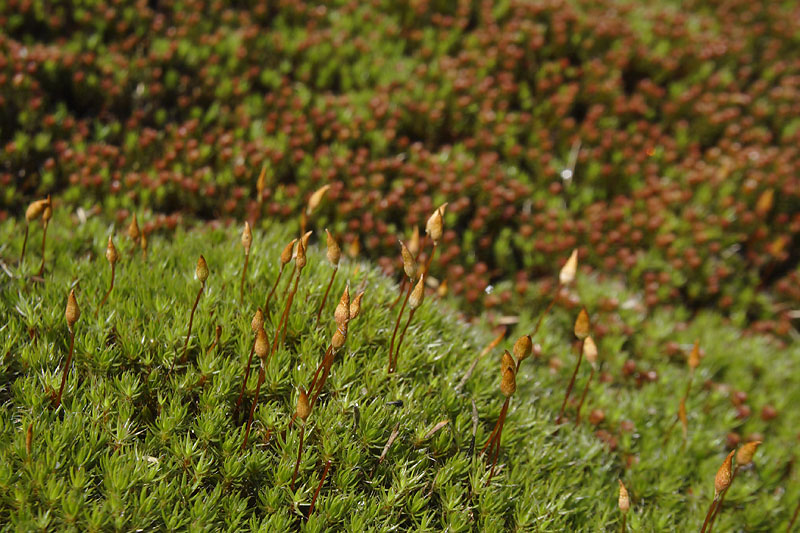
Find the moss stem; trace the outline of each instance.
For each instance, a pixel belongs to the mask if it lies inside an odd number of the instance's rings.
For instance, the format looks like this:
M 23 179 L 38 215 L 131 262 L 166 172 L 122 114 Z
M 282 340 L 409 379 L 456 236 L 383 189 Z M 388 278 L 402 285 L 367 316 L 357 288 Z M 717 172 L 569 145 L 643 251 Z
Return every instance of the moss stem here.
M 416 309 L 411 309 L 409 314 L 408 319 L 403 329 L 397 344 L 397 348 L 394 357 L 390 371 L 390 373 L 396 372 L 397 363 L 404 338 L 409 326 L 413 319 Z
M 240 304 L 243 305 L 244 303 L 244 284 L 248 267 L 249 259 L 249 253 L 245 253 L 245 260 L 243 269 L 240 282 Z
M 388 370 L 391 374 L 393 371 L 392 365 L 392 361 L 394 350 L 394 345 L 397 333 L 403 314 L 411 293 L 413 289 L 413 280 L 410 280 L 408 289 L 406 292 L 404 300 L 399 312 L 397 316 L 391 340 L 390 345 Z
M 234 413 L 237 413 L 236 417 L 238 418 L 238 413 L 249 376 L 251 368 L 251 364 L 254 353 L 255 343 L 255 335 L 254 340 L 251 346 L 251 350 L 247 360 L 246 369 L 241 389 L 240 394 L 237 399 L 235 406 Z
M 19 261 L 19 265 L 21 269 L 22 263 L 25 255 L 28 238 L 30 224 L 26 223 L 25 231 L 22 249 Z
M 41 264 L 37 276 L 41 277 L 43 275 L 45 266 L 46 241 L 47 230 L 49 225 L 49 221 L 45 221 L 43 227 L 42 245 L 41 260 Z
M 265 370 L 262 363 L 259 373 L 259 377 L 253 402 L 250 409 L 247 423 L 246 428 L 244 440 L 242 446 L 242 450 L 246 447 L 253 419 L 260 393 L 260 389 L 265 379 Z
M 269 304 L 271 299 L 275 292 L 284 270 L 284 264 L 281 264 L 278 275 L 277 276 L 270 292 L 269 292 L 265 302 L 264 313 L 268 315 L 269 313 Z
M 716 495 L 712 502 L 709 508 L 701 528 L 700 533 L 706 533 L 707 527 L 710 519 L 716 507 L 718 500 L 718 495 Z
M 181 363 L 185 362 L 187 353 L 188 345 L 192 329 L 193 322 L 193 318 L 201 296 L 204 290 L 205 282 L 202 282 L 199 290 L 191 311 L 190 316 L 187 335 L 185 341 L 182 355 L 180 359 Z M 168 373 L 170 375 L 174 367 L 175 362 L 174 358 L 172 364 Z

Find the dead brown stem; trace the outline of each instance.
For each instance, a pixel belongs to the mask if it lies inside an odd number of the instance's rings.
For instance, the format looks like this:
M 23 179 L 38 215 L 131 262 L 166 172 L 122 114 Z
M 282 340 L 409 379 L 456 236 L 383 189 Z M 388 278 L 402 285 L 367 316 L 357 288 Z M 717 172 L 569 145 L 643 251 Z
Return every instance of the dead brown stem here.
M 718 496 L 715 496 L 710 506 L 703 523 L 701 528 L 700 533 L 706 533 L 707 527 L 711 517 L 712 516 L 718 502 Z

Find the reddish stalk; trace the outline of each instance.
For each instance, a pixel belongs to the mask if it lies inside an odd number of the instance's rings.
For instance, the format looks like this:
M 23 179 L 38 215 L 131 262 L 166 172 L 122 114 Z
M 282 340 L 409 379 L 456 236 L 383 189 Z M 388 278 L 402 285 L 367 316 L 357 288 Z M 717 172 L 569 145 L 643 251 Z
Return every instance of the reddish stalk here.
M 293 492 L 295 489 L 295 483 L 298 473 L 303 449 L 303 445 L 305 428 L 305 423 L 302 423 L 300 431 L 300 440 L 299 444 L 298 453 L 295 466 L 294 471 L 290 485 L 290 488 Z
M 185 341 L 182 355 L 179 361 L 182 363 L 186 361 L 186 356 L 193 323 L 193 318 L 201 296 L 204 290 L 205 282 L 202 282 L 196 298 L 191 311 L 187 335 Z M 175 360 L 174 358 L 168 374 L 168 376 L 174 368 Z
M 572 391 L 574 384 L 580 365 L 582 361 L 584 340 L 581 339 L 579 350 L 579 355 L 578 360 L 567 388 L 564 400 L 560 409 L 559 414 L 556 420 L 556 424 L 560 424 L 562 420 L 566 405 Z
M 237 399 L 235 406 L 234 413 L 237 413 L 237 419 L 238 417 L 238 413 L 249 376 L 251 368 L 251 364 L 254 353 L 255 347 L 255 335 L 254 340 L 251 349 L 247 362 L 245 375 L 239 397 Z
M 108 289 L 95 312 L 95 317 L 97 317 L 100 309 L 106 302 L 114 286 L 115 274 L 115 263 L 111 263 L 111 276 L 109 289 Z
M 712 515 L 716 508 L 718 501 L 718 497 L 715 497 L 708 511 L 701 528 L 700 533 L 706 533 L 707 527 Z
M 728 489 L 725 489 L 720 495 L 719 500 L 717 504 L 708 527 L 708 533 L 712 532 L 715 522 L 721 511 Z M 738 465 L 733 471 L 730 482 L 731 486 L 739 470 Z
M 299 282 L 300 272 L 298 272 L 296 277 L 292 274 L 294 278 L 294 285 L 291 290 L 286 301 L 285 307 L 276 330 L 272 350 L 273 354 L 276 350 L 280 339 L 281 344 L 285 339 L 285 331 L 287 327 L 288 317 L 293 300 L 298 288 Z M 290 276 L 290 286 L 292 279 Z
M 626 524 L 627 514 L 626 512 L 623 516 L 621 528 L 621 532 L 624 533 L 626 533 Z
M 551 310 L 558 299 L 563 286 L 560 282 L 556 289 L 555 295 L 550 302 L 545 310 L 540 316 L 532 333 L 530 335 L 533 339 L 540 328 L 540 327 L 544 319 Z
M 42 258 L 40 267 L 37 276 L 41 277 L 43 275 L 45 264 L 46 240 L 47 230 L 49 225 L 47 221 L 45 221 L 43 226 L 42 247 L 42 253 L 41 251 Z
M 285 265 L 281 264 L 278 275 L 274 283 L 270 292 L 269 292 L 265 302 L 264 311 L 265 315 L 269 313 L 269 304 L 271 299 L 274 294 L 283 273 Z
M 298 265 L 294 264 L 291 272 L 289 278 L 290 281 L 286 288 L 285 287 L 283 294 L 283 296 L 285 299 L 291 287 L 291 281 L 294 277 L 297 270 L 297 266 Z
M 429 269 L 436 252 L 438 245 L 438 241 L 434 241 L 430 256 L 428 258 L 426 262 L 425 267 L 423 271 L 423 276 L 427 277 Z
M 397 316 L 390 344 L 389 361 L 389 373 L 393 372 L 392 364 L 392 360 L 394 351 L 394 345 L 398 329 L 406 306 L 414 286 L 413 281 L 410 280 L 408 290 L 406 291 L 405 298 L 402 305 L 400 310 Z
M 595 369 L 592 365 L 590 376 L 586 383 L 579 403 L 577 407 L 575 426 L 579 425 L 581 418 L 581 410 L 585 400 L 590 385 L 595 374 Z
M 508 408 L 509 407 L 510 397 L 507 397 L 505 401 L 499 417 L 495 427 L 495 429 L 484 447 L 485 451 L 487 444 L 489 447 L 488 452 L 489 456 L 492 460 L 492 464 L 489 477 L 487 480 L 486 485 L 488 485 L 493 477 L 498 457 L 499 457 L 500 443 L 502 435 L 502 431 L 506 417 Z M 483 454 L 483 449 L 481 453 Z
M 392 373 L 396 371 L 397 362 L 404 338 L 408 328 L 413 319 L 416 309 L 411 308 L 408 319 L 405 325 L 398 341 L 397 348 L 394 357 L 393 362 L 391 362 L 390 373 Z
M 389 307 L 390 310 L 394 308 L 403 296 L 404 291 L 406 282 L 407 281 L 405 277 L 405 276 L 402 277 L 399 289 L 398 295 L 394 301 Z
M 798 502 L 798 504 L 795 509 L 793 515 L 787 528 L 787 533 L 791 533 L 791 531 L 800 514 L 800 502 Z
M 24 238 L 23 243 L 23 245 L 19 261 L 20 268 L 22 266 L 27 244 L 29 232 L 29 228 L 30 224 L 28 222 L 26 225 Z
M 245 253 L 245 260 L 241 278 L 240 283 L 240 304 L 244 304 L 243 300 L 244 296 L 243 292 L 244 290 L 244 284 L 249 261 L 249 253 Z
M 338 271 L 338 268 L 334 268 L 322 300 L 316 316 L 315 326 L 318 324 L 321 317 L 322 309 L 323 311 L 328 296 L 336 275 Z
M 308 516 L 310 517 L 314 510 L 316 500 L 317 500 L 318 496 L 326 478 L 328 472 L 331 465 L 331 461 L 329 459 L 326 463 L 322 476 L 313 496 L 309 510 Z
M 69 371 L 74 349 L 74 343 L 75 339 L 74 332 L 72 328 L 69 329 L 70 337 L 70 346 L 67 361 L 66 359 L 65 367 L 63 371 L 61 383 L 58 395 L 55 401 L 55 406 L 57 409 L 60 405 L 62 396 L 66 381 Z
M 222 327 L 221 325 L 217 325 L 215 333 L 215 339 L 212 343 L 208 348 L 206 352 L 208 354 L 218 345 L 220 340 L 222 331 Z
M 263 364 L 260 369 L 255 395 L 249 414 L 248 420 L 247 422 L 245 435 L 243 444 L 242 445 L 242 450 L 246 447 L 255 411 L 259 397 L 260 393 L 260 389 L 265 379 L 265 370 Z

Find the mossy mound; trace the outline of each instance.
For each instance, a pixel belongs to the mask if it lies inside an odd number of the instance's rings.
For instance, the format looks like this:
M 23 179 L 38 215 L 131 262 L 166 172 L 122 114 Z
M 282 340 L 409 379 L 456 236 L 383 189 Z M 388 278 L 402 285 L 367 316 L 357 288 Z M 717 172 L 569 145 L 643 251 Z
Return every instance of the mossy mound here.
M 277 275 L 279 254 L 290 237 L 280 226 L 255 235 L 244 303 L 239 303 L 239 279 L 244 258 L 237 230 L 205 228 L 151 237 L 148 261 L 128 253 L 131 243 L 121 235 L 115 239 L 122 258 L 108 303 L 96 310 L 111 277 L 104 253 L 113 226 L 94 218 L 84 223 L 60 213 L 51 225 L 44 282 L 26 276 L 38 263 L 38 229 L 32 230 L 28 256 L 21 270 L 13 265 L 21 246 L 22 223 L 5 222 L 0 231 L 0 403 L 0 522 L 18 530 L 91 530 L 432 531 L 588 531 L 618 527 L 617 478 L 625 479 L 634 500 L 628 523 L 635 531 L 697 528 L 712 495 L 714 473 L 724 456 L 723 437 L 736 425 L 723 390 L 699 386 L 705 379 L 734 380 L 751 393 L 753 405 L 775 403 L 781 425 L 744 421 L 743 428 L 765 435 L 755 471 L 742 473 L 733 488 L 719 523 L 720 530 L 764 531 L 789 518 L 793 496 L 788 457 L 798 414 L 788 411 L 798 392 L 787 389 L 788 369 L 769 366 L 769 346 L 757 338 L 743 340 L 712 316 L 698 320 L 674 338 L 675 317 L 651 319 L 631 337 L 624 336 L 621 326 L 642 321 L 634 306 L 593 313 L 593 322 L 610 324 L 601 340 L 601 372 L 612 376 L 590 387 L 586 411 L 603 408 L 606 420 L 557 426 L 553 423 L 575 358 L 570 339 L 574 310 L 556 308 L 537 339 L 546 355 L 523 363 L 503 435 L 498 471 L 489 484 L 489 466 L 478 455 L 502 407 L 498 358 L 503 344 L 481 360 L 462 390 L 455 390 L 473 360 L 494 335 L 486 327 L 461 323 L 447 303 L 425 300 L 406 336 L 396 374 L 387 375 L 388 348 L 395 317 L 396 286 L 367 264 L 344 261 L 319 326 L 313 320 L 332 269 L 317 246 L 312 245 L 290 316 L 287 338 L 268 363 L 249 443 L 243 450 L 244 422 L 234 409 L 252 340 L 250 320 Z M 333 307 L 346 283 L 365 292 L 361 315 L 350 326 L 347 342 L 308 421 L 296 490 L 289 490 L 299 443 L 298 426 L 288 427 L 300 386 L 307 387 L 333 332 Z M 687 376 L 683 365 L 663 359 L 658 350 L 664 338 L 684 343 L 698 335 L 707 353 L 689 403 L 690 431 L 685 446 L 678 430 L 662 441 Z M 60 409 L 52 407 L 51 393 L 58 390 L 70 339 L 63 312 L 69 288 L 75 288 L 82 315 L 76 326 L 75 355 Z M 211 272 L 195 317 L 187 362 L 168 370 L 183 348 L 191 305 L 200 286 L 193 276 L 198 255 L 204 254 Z M 657 370 L 660 379 L 645 384 L 616 376 L 625 361 L 633 356 Z M 575 289 L 589 309 L 597 309 L 607 289 L 581 279 Z M 751 354 L 748 365 L 734 364 L 727 351 L 733 344 Z M 327 462 L 331 465 L 310 518 L 309 507 Z M 272 336 L 280 313 L 274 304 L 265 327 Z M 561 370 L 543 363 L 548 356 L 565 361 Z M 244 406 L 253 400 L 255 379 L 250 378 Z M 218 325 L 223 326 L 219 344 L 209 351 Z M 577 387 L 582 387 L 589 370 L 582 368 Z M 286 273 L 276 300 L 282 304 Z

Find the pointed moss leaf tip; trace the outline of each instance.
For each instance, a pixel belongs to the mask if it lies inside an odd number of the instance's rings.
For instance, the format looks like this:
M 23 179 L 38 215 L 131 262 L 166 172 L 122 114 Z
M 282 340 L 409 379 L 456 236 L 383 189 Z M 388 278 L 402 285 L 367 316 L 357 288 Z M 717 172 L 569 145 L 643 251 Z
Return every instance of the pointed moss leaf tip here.
M 209 276 L 209 270 L 205 259 L 203 255 L 200 255 L 197 262 L 195 275 L 200 282 L 204 284 Z
M 349 309 L 349 320 L 351 321 L 357 318 L 361 311 L 361 306 L 362 298 L 365 292 L 366 291 L 361 291 L 351 302 Z
M 715 476 L 715 497 L 725 490 L 730 486 L 732 479 L 732 459 L 737 450 L 732 450 L 727 456 L 718 470 Z
M 246 254 L 249 254 L 252 243 L 253 238 L 251 228 L 249 222 L 245 221 L 244 228 L 241 237 L 241 242 Z
M 414 310 L 418 308 L 422 305 L 424 298 L 424 285 L 425 277 L 423 273 L 420 277 L 416 285 L 412 291 L 409 297 L 408 304 L 410 309 Z
M 753 457 L 758 447 L 763 441 L 751 441 L 741 446 L 738 451 L 736 455 L 736 461 L 737 467 L 743 467 L 748 465 L 752 463 Z
M 416 261 L 412 253 L 402 241 L 399 241 L 401 248 L 401 254 L 403 262 L 403 266 L 405 275 L 411 280 L 415 279 L 417 274 L 418 266 Z
M 341 248 L 337 242 L 326 228 L 325 230 L 326 234 L 327 258 L 330 263 L 337 268 L 341 257 Z
M 596 366 L 597 362 L 598 354 L 598 350 L 596 344 L 591 336 L 587 336 L 584 341 L 584 355 L 589 363 L 594 367 Z
M 528 335 L 523 335 L 517 339 L 513 347 L 513 353 L 516 358 L 519 363 L 524 360 L 530 356 L 532 352 L 532 338 Z
M 430 236 L 434 243 L 438 243 L 441 239 L 443 234 L 443 225 L 444 223 L 443 218 L 447 204 L 448 203 L 444 203 L 434 211 L 434 212 L 428 219 L 426 225 L 426 233 Z
M 42 216 L 45 209 L 50 203 L 49 199 L 41 199 L 43 200 L 38 200 L 31 203 L 26 210 L 25 217 L 28 223 Z
M 74 289 L 72 289 L 69 294 L 65 312 L 65 316 L 69 329 L 71 330 L 80 317 L 81 312 L 76 299 Z
M 290 262 L 292 258 L 293 254 L 294 247 L 298 240 L 297 238 L 294 238 L 285 246 L 282 252 L 280 257 L 281 265 L 284 266 Z
M 578 263 L 578 253 L 577 249 L 574 249 L 566 262 L 559 272 L 559 280 L 560 284 L 565 286 L 571 284 L 574 280 L 576 275 Z
M 692 371 L 700 365 L 700 359 L 699 340 L 695 340 L 693 347 L 689 355 L 688 360 L 688 365 Z
M 113 265 L 118 261 L 119 255 L 117 250 L 113 242 L 112 236 L 109 236 L 105 256 L 108 262 Z
M 627 488 L 625 486 L 621 480 L 618 480 L 619 486 L 618 507 L 622 513 L 627 513 L 630 508 L 630 500 Z
M 140 234 L 140 230 L 138 225 L 136 213 L 134 213 L 132 220 L 127 230 L 128 235 L 130 239 L 134 241 L 138 240 Z
M 264 316 L 261 308 L 259 307 L 255 313 L 251 321 L 251 330 L 256 333 L 263 328 L 264 322 Z
M 590 324 L 589 317 L 588 313 L 585 308 L 582 308 L 578 315 L 574 325 L 574 332 L 575 336 L 579 339 L 584 339 L 589 336 L 590 330 Z
M 298 393 L 298 397 L 296 409 L 297 415 L 299 418 L 305 422 L 308 418 L 311 412 L 311 409 L 308 397 L 306 391 L 301 387 Z
M 306 214 L 311 215 L 317 208 L 320 204 L 326 192 L 330 189 L 331 185 L 328 184 L 321 187 L 314 192 L 310 197 L 307 205 Z
M 269 341 L 266 332 L 263 327 L 258 329 L 254 346 L 254 352 L 260 359 L 264 360 L 267 356 L 269 352 Z

